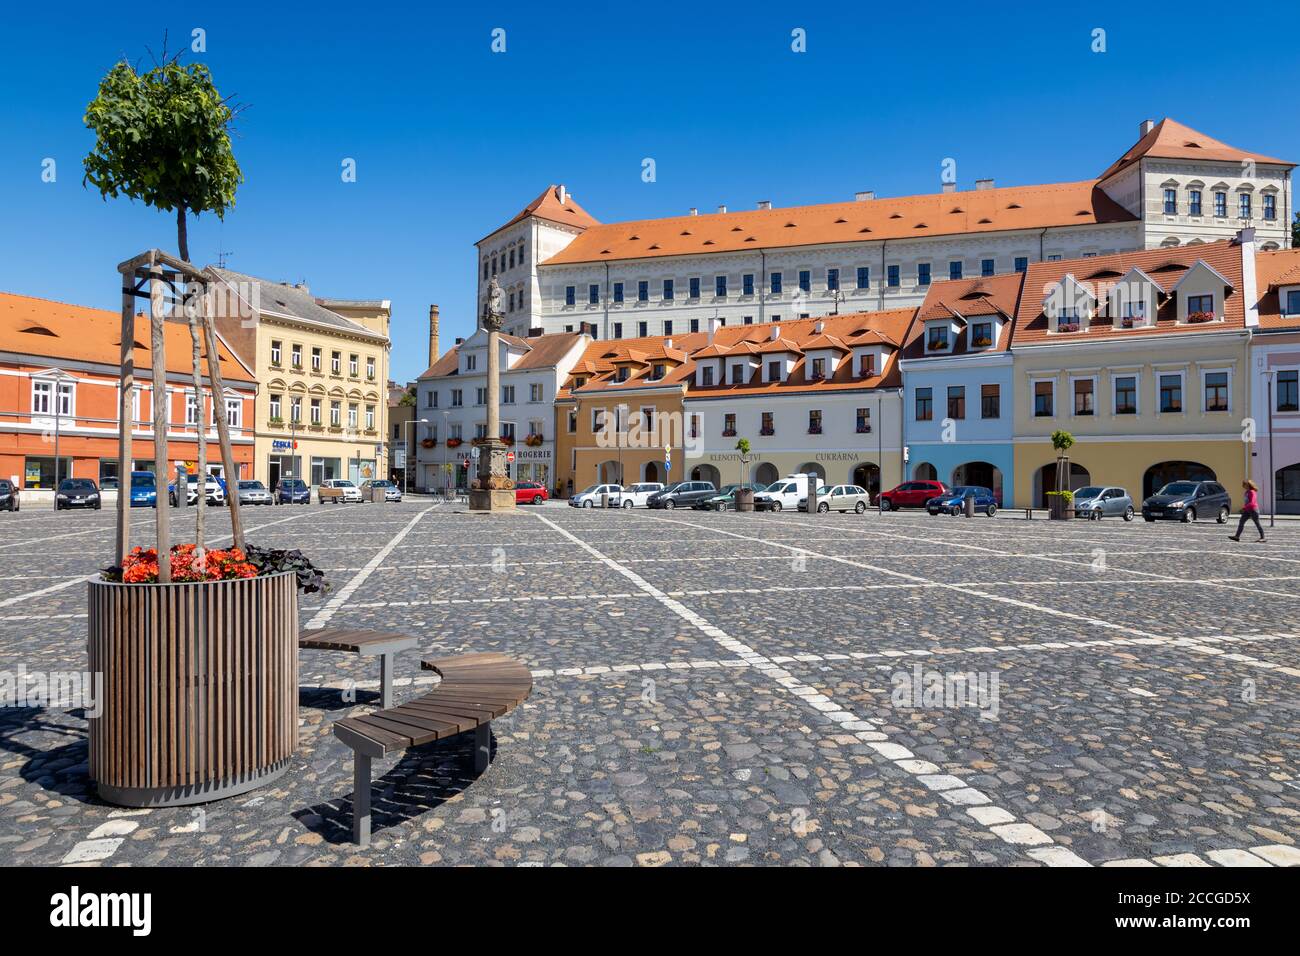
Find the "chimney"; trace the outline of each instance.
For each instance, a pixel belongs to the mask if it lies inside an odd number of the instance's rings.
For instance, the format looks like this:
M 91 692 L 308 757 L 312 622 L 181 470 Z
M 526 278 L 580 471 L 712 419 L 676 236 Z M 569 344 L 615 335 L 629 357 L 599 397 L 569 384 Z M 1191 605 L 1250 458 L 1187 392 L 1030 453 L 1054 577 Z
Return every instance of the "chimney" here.
M 1240 247 L 1242 260 L 1242 291 L 1245 314 L 1245 326 L 1249 328 L 1259 326 L 1258 296 L 1256 264 L 1255 227 L 1242 228 L 1236 235 L 1233 241 Z
M 1154 127 L 1154 121 L 1151 119 L 1144 119 L 1140 125 L 1140 137 L 1147 135 Z
M 464 337 L 455 337 L 455 346 L 460 347 L 464 342 Z
M 770 337 L 772 341 L 780 340 L 781 335 L 781 329 L 779 325 L 774 325 L 771 331 Z
M 756 207 L 760 210 L 769 210 L 772 208 L 772 204 L 770 200 L 762 200 L 757 202 Z
M 691 207 L 689 211 L 689 216 L 698 216 L 698 207 Z
M 957 184 L 955 183 L 946 182 L 942 184 L 942 192 L 946 194 L 955 192 L 957 189 Z
M 825 325 L 823 320 L 819 319 L 814 323 L 814 331 L 816 334 L 820 334 L 824 331 Z
M 977 179 L 975 182 L 975 190 L 987 190 L 995 188 L 995 183 L 994 179 L 988 178 L 986 179 Z
M 720 214 L 725 214 L 727 211 L 727 207 L 724 203 L 718 206 L 717 211 Z
M 439 335 L 439 306 L 432 303 L 429 307 L 429 368 L 435 364 L 440 356 Z
M 569 197 L 568 196 L 567 190 L 565 185 L 561 184 L 556 189 L 556 195 L 559 202 L 562 205 L 566 204 Z
M 544 327 L 530 327 L 527 334 L 528 338 L 538 337 L 544 334 Z
M 855 201 L 861 202 L 874 200 L 876 198 L 874 190 L 869 190 L 865 191 L 860 191 L 855 193 Z
M 673 341 L 671 337 L 667 337 L 664 341 L 664 349 L 667 350 L 672 349 L 673 345 Z
M 711 317 L 706 320 L 707 340 L 709 345 L 713 343 L 715 335 L 720 323 L 717 317 Z

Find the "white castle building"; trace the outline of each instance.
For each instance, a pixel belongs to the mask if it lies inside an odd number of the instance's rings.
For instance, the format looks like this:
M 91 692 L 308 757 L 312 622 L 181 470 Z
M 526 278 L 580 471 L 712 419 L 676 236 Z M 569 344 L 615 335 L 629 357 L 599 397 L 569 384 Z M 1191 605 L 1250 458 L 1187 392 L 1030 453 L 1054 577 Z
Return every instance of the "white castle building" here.
M 584 210 L 563 185 L 550 187 L 505 224 L 478 242 L 478 314 L 493 274 L 507 295 L 504 331 L 517 336 L 586 331 L 602 339 L 697 332 L 714 315 L 729 325 L 918 306 L 932 281 L 1026 270 L 1031 262 L 1092 256 L 1139 249 L 1188 245 L 1233 237 L 1242 227 L 1254 226 L 1261 251 L 1289 246 L 1292 163 L 1232 147 L 1169 119 L 1141 123 L 1139 140 L 1094 181 L 997 188 L 992 180 L 979 180 L 967 191 L 948 183 L 941 193 L 889 198 L 861 191 L 854 201 L 783 208 L 761 201 L 754 210 L 729 211 L 603 224 Z

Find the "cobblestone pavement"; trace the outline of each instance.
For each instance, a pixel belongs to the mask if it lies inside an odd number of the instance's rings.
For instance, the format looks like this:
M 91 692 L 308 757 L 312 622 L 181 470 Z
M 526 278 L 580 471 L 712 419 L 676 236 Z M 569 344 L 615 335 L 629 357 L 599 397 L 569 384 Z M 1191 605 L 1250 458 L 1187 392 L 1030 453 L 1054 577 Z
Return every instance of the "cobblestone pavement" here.
M 411 499 L 399 505 L 264 508 L 246 515 L 252 542 L 302 548 L 330 573 L 334 594 L 302 601 L 301 623 L 404 629 L 421 642 L 398 660 L 399 699 L 427 688 L 419 657 L 496 649 L 522 658 L 536 674 L 531 699 L 493 726 L 495 751 L 489 772 L 473 781 L 470 741 L 456 739 L 376 761 L 374 844 L 360 851 L 348 841 L 352 754 L 330 731 L 333 720 L 376 706 L 377 668 L 339 654 L 301 652 L 300 748 L 287 775 L 258 791 L 199 807 L 128 811 L 100 803 L 87 776 L 86 723 L 77 711 L 0 708 L 0 863 L 127 865 L 639 864 L 1268 866 L 1300 864 L 1300 661 L 1300 525 L 1280 525 L 1265 544 L 1229 542 L 1224 526 L 933 518 L 917 513 L 820 516 L 578 511 L 555 504 L 500 516 L 468 515 L 461 506 Z M 85 665 L 85 577 L 109 560 L 113 513 L 60 513 L 32 508 L 0 518 L 0 671 L 82 670 Z M 134 535 L 143 542 L 154 513 L 134 512 Z M 190 519 L 174 518 L 173 541 L 192 535 Z M 225 513 L 210 516 L 211 537 L 229 531 Z

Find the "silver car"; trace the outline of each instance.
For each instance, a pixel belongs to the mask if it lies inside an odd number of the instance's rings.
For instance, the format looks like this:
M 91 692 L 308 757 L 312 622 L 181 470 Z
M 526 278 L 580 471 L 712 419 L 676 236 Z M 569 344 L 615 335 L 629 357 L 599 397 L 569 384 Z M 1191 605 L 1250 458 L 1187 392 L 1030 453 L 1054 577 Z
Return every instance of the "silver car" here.
M 843 513 L 852 510 L 859 514 L 863 514 L 870 505 L 870 494 L 858 485 L 835 485 L 829 489 L 819 489 L 817 504 L 817 512 L 824 513 L 834 510 Z M 800 512 L 807 511 L 807 497 L 800 499 L 797 507 Z
M 272 505 L 274 500 L 271 494 L 259 480 L 240 480 L 237 484 L 238 499 L 240 506 L 251 505 Z
M 1096 520 L 1111 516 L 1121 517 L 1126 521 L 1133 521 L 1135 511 L 1131 497 L 1124 488 L 1112 486 L 1087 486 L 1074 492 L 1073 505 L 1075 516 Z

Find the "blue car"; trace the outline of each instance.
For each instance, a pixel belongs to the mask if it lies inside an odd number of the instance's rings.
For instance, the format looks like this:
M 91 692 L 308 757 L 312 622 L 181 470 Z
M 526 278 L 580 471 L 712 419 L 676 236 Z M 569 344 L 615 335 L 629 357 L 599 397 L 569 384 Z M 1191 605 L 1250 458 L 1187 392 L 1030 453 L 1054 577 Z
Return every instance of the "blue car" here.
M 997 511 L 997 502 L 993 493 L 989 488 L 978 486 L 957 486 L 946 494 L 929 499 L 925 505 L 930 515 L 944 514 L 957 515 L 964 513 L 966 499 L 974 498 L 976 512 L 982 512 L 993 518 Z
M 130 475 L 130 504 L 131 508 L 140 507 L 156 507 L 157 492 L 154 472 L 146 471 L 133 471 Z
M 309 504 L 311 495 L 310 486 L 300 478 L 282 478 L 275 484 L 274 497 L 275 504 Z

